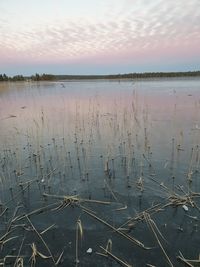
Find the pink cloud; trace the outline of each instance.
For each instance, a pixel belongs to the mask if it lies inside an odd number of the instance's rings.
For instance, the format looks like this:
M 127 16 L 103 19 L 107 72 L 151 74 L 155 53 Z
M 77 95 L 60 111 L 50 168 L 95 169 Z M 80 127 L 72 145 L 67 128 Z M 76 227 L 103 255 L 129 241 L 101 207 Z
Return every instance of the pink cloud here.
M 121 8 L 107 9 L 107 16 L 102 19 L 92 19 L 84 17 L 76 20 L 64 18 L 53 21 L 48 24 L 34 23 L 33 24 L 13 29 L 8 20 L 0 19 L 0 50 L 1 64 L 23 63 L 50 64 L 63 63 L 70 64 L 74 64 L 82 62 L 97 64 L 123 64 L 151 62 L 169 60 L 187 60 L 200 54 L 199 44 L 200 42 L 200 11 L 196 6 L 198 2 L 194 0 L 194 3 L 183 0 L 185 7 L 180 0 L 175 1 L 164 2 L 164 0 L 158 0 L 148 4 L 144 1 L 135 1 L 134 6 L 131 1 L 125 0 Z

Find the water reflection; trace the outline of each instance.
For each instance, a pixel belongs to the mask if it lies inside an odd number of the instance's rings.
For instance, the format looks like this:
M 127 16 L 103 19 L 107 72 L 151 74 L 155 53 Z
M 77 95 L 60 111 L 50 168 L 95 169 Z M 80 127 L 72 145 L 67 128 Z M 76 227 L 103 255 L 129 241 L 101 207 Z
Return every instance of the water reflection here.
M 179 200 L 178 195 L 185 197 L 186 192 L 199 192 L 199 181 L 198 176 L 200 160 L 199 154 L 200 126 L 199 116 L 200 106 L 199 80 L 166 80 L 129 82 L 102 81 L 66 82 L 16 83 L 0 84 L 0 173 L 2 213 L 6 207 L 13 211 L 13 201 L 18 201 L 23 207 L 23 212 L 29 213 L 48 204 L 44 201 L 59 200 L 63 196 L 70 195 L 77 196 L 88 201 L 94 199 L 101 201 L 112 201 L 111 205 L 105 209 L 95 205 L 95 212 L 113 223 L 112 225 L 123 225 L 126 220 L 151 207 L 158 203 L 161 210 L 169 200 L 174 206 Z M 178 213 L 174 214 L 170 209 L 158 216 L 157 211 L 154 218 L 173 244 L 175 251 L 179 250 L 180 245 L 185 252 L 187 248 L 182 245 L 182 239 L 176 244 L 172 242 L 174 233 L 187 226 L 191 231 L 195 223 L 190 224 L 184 214 L 184 210 L 176 208 Z M 145 226 L 139 224 L 135 234 L 151 247 L 152 238 Z M 51 213 L 39 221 L 33 221 L 39 226 L 48 224 L 49 220 L 60 226 L 65 214 L 59 214 L 58 219 L 52 218 Z M 70 220 L 66 224 L 66 229 L 73 231 L 75 219 L 81 214 L 79 210 L 74 212 Z M 95 222 L 85 217 L 85 229 L 89 230 L 100 229 Z M 140 252 L 136 250 L 135 259 L 139 266 L 145 266 Z M 197 211 L 192 209 L 194 202 L 190 208 L 190 219 L 196 216 Z M 171 248 L 168 252 L 174 261 L 176 256 Z M 195 249 L 189 256 L 193 256 L 199 251 Z M 57 210 L 63 209 L 63 205 L 70 203 L 64 202 Z M 196 239 L 191 238 L 191 244 L 195 244 Z M 146 238 L 141 235 L 142 231 L 146 233 Z M 69 200 L 76 203 L 76 198 Z M 164 224 L 168 225 L 167 229 L 163 228 Z M 150 255 L 146 254 L 147 258 L 152 259 Z M 188 238 L 185 234 L 183 239 Z M 154 257 L 153 261 L 158 263 Z M 173 223 L 169 222 L 173 218 Z

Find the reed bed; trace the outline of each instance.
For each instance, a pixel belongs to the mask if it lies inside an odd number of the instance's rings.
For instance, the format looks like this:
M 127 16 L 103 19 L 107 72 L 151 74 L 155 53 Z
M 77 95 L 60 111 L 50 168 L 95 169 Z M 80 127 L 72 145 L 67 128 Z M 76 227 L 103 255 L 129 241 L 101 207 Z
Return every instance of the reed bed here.
M 169 137 L 158 123 L 159 116 L 143 95 L 134 87 L 125 99 L 119 95 L 113 98 L 105 97 L 102 93 L 89 98 L 81 98 L 76 93 L 68 99 L 64 87 L 60 88 L 59 83 L 51 85 L 59 105 L 55 105 L 49 94 L 47 103 L 44 99 L 40 100 L 39 96 L 43 97 L 44 89 L 34 83 L 30 89 L 35 98 L 20 111 L 15 107 L 16 113 L 2 121 L 9 134 L 7 137 L 3 129 L 0 137 L 4 141 L 0 147 L 0 266 L 88 266 L 92 264 L 96 266 L 107 266 L 111 263 L 115 266 L 199 266 L 199 246 L 200 197 L 199 166 L 200 162 L 199 151 L 200 132 L 197 126 L 193 127 L 189 133 L 179 118 L 178 99 L 172 94 L 174 105 L 168 126 L 172 128 Z M 192 140 L 186 144 L 185 136 L 190 134 Z M 165 146 L 159 143 L 160 134 L 164 135 L 161 141 L 166 142 Z M 194 106 L 197 113 L 200 107 Z M 196 126 L 198 118 L 193 119 Z M 187 250 L 189 245 L 194 249 Z M 164 149 L 158 151 L 157 147 Z

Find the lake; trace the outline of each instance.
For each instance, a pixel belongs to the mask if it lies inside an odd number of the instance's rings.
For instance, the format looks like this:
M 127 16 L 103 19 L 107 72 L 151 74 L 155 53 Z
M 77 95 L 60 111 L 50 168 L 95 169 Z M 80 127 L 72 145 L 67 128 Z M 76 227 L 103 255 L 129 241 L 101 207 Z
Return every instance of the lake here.
M 200 250 L 200 175 L 200 79 L 195 78 L 174 79 L 116 80 L 99 80 L 44 82 L 0 83 L 0 232 L 2 248 L 0 254 L 0 259 L 7 266 L 47 266 L 146 266 L 184 266 L 185 262 L 194 266 L 200 266 L 199 256 Z

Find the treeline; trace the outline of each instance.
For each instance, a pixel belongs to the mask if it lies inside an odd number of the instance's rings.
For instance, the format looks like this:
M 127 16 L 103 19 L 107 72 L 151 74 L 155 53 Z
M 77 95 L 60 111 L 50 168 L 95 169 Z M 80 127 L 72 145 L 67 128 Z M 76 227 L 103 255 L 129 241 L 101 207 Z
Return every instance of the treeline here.
M 36 81 L 45 81 L 56 80 L 56 76 L 51 74 L 44 74 L 40 75 L 36 73 L 36 74 L 31 76 L 31 77 L 20 75 L 16 75 L 12 77 L 10 77 L 5 74 L 0 74 L 0 82 L 3 81 L 25 81 L 29 80 Z
M 0 74 L 0 82 L 3 81 L 24 81 L 25 79 L 26 78 L 21 75 L 17 75 L 12 77 L 10 77 L 5 74 Z
M 200 71 L 190 71 L 186 72 L 154 72 L 138 73 L 120 74 L 117 75 L 117 78 L 127 78 L 131 79 L 154 78 L 163 78 L 180 77 L 199 77 L 200 75 Z M 116 77 L 116 75 L 109 75 L 110 78 L 114 77 L 112 76 Z
M 31 76 L 30 79 L 34 81 L 49 81 L 56 80 L 56 76 L 51 74 L 45 74 L 45 73 L 41 75 L 40 76 L 37 72 L 36 74 Z
M 18 75 L 11 77 L 9 77 L 5 74 L 0 74 L 0 82 L 3 81 L 44 81 L 65 80 L 77 80 L 98 79 L 135 79 L 156 78 L 161 78 L 182 77 L 200 77 L 200 71 L 189 71 L 187 72 L 156 72 L 136 73 L 121 74 L 107 75 L 60 75 L 44 74 L 46 73 L 39 75 L 37 72 L 35 75 L 29 76 Z
M 159 78 L 181 77 L 200 77 L 200 71 L 191 71 L 187 72 L 156 72 L 136 73 L 121 74 L 107 75 L 56 75 L 55 78 L 57 80 L 69 80 L 88 79 L 133 79 L 152 78 Z

